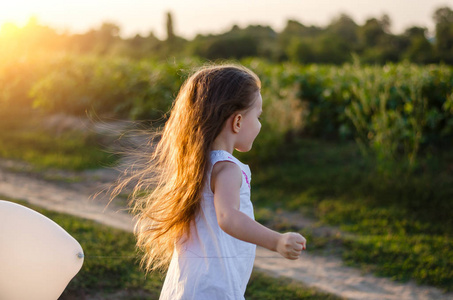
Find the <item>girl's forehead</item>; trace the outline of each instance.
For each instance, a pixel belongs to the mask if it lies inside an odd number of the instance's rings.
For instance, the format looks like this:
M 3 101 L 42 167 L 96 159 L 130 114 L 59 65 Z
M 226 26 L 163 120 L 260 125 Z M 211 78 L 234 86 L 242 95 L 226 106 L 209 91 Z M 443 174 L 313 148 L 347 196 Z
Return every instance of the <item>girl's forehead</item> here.
M 257 108 L 262 109 L 262 97 L 260 92 L 258 91 L 255 99 L 254 102 L 253 106 Z

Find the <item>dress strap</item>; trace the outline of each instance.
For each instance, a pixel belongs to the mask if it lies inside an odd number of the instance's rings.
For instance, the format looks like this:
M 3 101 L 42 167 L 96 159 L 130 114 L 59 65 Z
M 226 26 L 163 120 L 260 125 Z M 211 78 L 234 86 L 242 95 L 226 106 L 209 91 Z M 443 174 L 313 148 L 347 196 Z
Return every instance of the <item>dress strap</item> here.
M 234 163 L 240 167 L 243 177 L 243 178 L 249 189 L 251 188 L 250 184 L 251 178 L 250 169 L 231 154 L 229 152 L 222 150 L 214 150 L 212 151 L 211 152 L 211 166 L 214 166 L 217 162 L 224 161 L 229 161 Z
M 212 166 L 216 164 L 217 162 L 222 161 L 229 161 L 239 165 L 240 168 L 240 166 L 239 161 L 232 155 L 226 151 L 222 150 L 213 150 L 215 151 L 211 151 L 211 160 Z

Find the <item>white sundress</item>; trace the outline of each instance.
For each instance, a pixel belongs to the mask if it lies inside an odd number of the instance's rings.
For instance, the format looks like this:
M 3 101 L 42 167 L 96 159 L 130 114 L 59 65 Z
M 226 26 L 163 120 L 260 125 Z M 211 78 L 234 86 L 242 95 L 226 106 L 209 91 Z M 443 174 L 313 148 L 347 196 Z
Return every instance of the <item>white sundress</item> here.
M 179 252 L 175 250 L 172 258 L 160 296 L 160 300 L 177 300 L 182 299 L 187 300 L 191 299 L 202 300 L 221 300 L 226 299 L 231 300 L 244 299 L 245 290 L 251 274 L 255 257 L 256 245 L 236 239 L 224 232 L 218 225 L 214 204 L 214 196 L 210 186 L 212 166 L 221 161 L 229 161 L 238 165 L 242 172 L 242 184 L 240 188 L 240 210 L 254 220 L 253 208 L 250 198 L 250 187 L 251 173 L 249 167 L 241 162 L 226 151 L 216 150 L 210 152 L 211 168 L 208 172 L 207 183 L 203 192 L 200 211 L 191 227 L 190 239 L 184 242 Z

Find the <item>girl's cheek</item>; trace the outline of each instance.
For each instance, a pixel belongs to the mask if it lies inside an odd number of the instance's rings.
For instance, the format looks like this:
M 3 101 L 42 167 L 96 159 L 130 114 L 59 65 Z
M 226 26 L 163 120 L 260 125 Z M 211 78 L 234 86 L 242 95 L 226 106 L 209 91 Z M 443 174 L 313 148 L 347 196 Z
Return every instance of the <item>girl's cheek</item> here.
M 256 132 L 255 138 L 259 135 L 261 128 L 260 126 Z

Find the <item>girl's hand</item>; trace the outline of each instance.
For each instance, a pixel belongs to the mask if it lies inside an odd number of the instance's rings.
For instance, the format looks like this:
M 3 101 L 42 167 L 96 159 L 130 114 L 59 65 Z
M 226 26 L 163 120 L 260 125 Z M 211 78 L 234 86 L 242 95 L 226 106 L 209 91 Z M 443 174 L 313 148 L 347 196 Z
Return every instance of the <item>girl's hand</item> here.
M 300 256 L 302 250 L 306 249 L 306 239 L 301 235 L 297 233 L 291 232 L 287 232 L 289 233 L 282 234 L 278 240 L 277 244 L 276 251 L 284 257 L 288 259 L 295 260 Z

